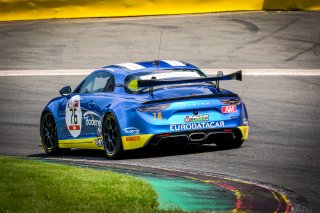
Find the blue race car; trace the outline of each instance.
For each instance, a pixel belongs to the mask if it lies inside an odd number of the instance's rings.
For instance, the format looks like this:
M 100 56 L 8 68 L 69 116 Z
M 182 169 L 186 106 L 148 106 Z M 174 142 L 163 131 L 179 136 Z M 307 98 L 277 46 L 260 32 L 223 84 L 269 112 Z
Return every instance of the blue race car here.
M 70 86 L 63 87 L 60 91 L 61 96 L 50 101 L 42 111 L 40 125 L 41 142 L 45 151 L 49 154 L 57 154 L 74 148 L 87 149 L 99 149 L 104 150 L 108 158 L 113 159 L 118 158 L 123 151 L 136 149 L 151 145 L 157 145 L 165 143 L 204 144 L 214 143 L 218 146 L 231 148 L 241 146 L 244 140 L 248 138 L 249 127 L 246 107 L 238 95 L 219 87 L 219 80 L 243 80 L 241 71 L 226 75 L 220 72 L 215 77 L 208 77 L 196 67 L 190 64 L 173 60 L 157 60 L 146 62 L 118 64 L 104 67 L 91 73 L 72 92 Z

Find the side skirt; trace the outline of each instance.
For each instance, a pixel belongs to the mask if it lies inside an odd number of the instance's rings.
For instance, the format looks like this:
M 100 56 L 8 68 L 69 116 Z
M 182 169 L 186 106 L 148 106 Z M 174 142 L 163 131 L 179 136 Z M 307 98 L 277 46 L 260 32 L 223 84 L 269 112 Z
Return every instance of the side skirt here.
M 97 137 L 99 138 L 87 138 L 75 139 L 59 140 L 59 148 L 71 148 L 88 149 L 94 149 L 105 150 L 101 142 L 101 146 L 96 145 L 100 143 L 97 143 L 102 140 L 102 137 Z

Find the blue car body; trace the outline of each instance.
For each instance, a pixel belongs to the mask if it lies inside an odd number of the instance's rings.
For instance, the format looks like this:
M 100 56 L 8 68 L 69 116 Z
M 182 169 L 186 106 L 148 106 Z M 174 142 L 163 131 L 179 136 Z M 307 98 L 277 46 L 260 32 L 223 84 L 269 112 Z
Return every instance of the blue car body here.
M 218 82 L 202 81 L 208 77 L 198 68 L 188 63 L 171 60 L 153 61 L 122 64 L 107 66 L 93 72 L 84 79 L 72 93 L 52 99 L 44 108 L 42 114 L 49 112 L 53 115 L 57 128 L 58 144 L 59 148 L 104 149 L 103 124 L 105 116 L 111 113 L 116 118 L 119 128 L 123 150 L 137 149 L 152 144 L 156 145 L 162 142 L 173 143 L 177 141 L 184 141 L 188 143 L 217 143 L 227 139 L 247 140 L 249 131 L 248 116 L 245 104 L 241 100 L 238 95 L 218 87 Z M 229 80 L 222 77 L 217 80 Z M 193 79 L 201 79 L 198 81 Z

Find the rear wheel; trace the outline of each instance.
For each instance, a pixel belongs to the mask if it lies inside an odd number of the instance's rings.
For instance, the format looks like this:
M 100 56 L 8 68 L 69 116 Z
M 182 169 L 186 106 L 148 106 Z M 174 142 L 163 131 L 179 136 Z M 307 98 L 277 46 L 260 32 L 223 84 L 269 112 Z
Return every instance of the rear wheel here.
M 108 114 L 107 114 L 104 120 L 103 125 L 103 141 L 104 149 L 106 154 L 109 159 L 115 159 L 119 158 L 123 150 L 120 132 L 119 126 L 117 120 L 114 115 L 112 113 Z
M 49 112 L 45 112 L 42 117 L 41 119 L 40 128 L 40 132 L 41 142 L 45 152 L 51 155 L 63 154 L 64 153 L 70 151 L 70 149 L 63 149 L 59 148 L 58 141 L 58 135 L 57 128 L 53 115 Z
M 232 144 L 232 148 L 237 148 L 241 146 L 243 144 L 244 140 L 238 139 L 237 139 L 233 141 Z
M 236 140 L 228 141 L 222 141 L 216 142 L 216 145 L 220 148 L 225 149 L 236 148 L 240 147 L 243 143 L 244 141 L 240 139 L 234 139 Z

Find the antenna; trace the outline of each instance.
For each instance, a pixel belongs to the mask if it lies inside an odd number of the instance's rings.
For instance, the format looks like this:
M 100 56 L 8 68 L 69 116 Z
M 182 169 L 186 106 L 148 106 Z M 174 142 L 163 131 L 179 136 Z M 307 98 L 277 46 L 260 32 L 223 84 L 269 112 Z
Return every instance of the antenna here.
M 159 62 L 160 52 L 161 48 L 162 34 L 162 29 L 161 31 L 159 43 L 158 54 L 158 58 L 157 58 Z M 159 66 L 159 65 L 158 64 L 158 66 Z

